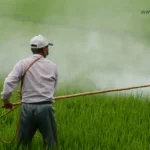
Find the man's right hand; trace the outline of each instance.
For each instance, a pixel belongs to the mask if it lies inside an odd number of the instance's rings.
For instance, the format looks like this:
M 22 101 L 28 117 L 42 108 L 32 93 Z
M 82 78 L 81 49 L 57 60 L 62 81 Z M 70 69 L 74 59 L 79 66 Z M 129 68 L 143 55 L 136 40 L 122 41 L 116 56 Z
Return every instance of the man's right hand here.
M 8 109 L 12 109 L 13 105 L 9 100 L 3 100 L 3 104 L 2 108 Z
M 11 102 L 10 104 L 6 104 L 1 107 L 7 109 L 12 109 L 13 106 Z

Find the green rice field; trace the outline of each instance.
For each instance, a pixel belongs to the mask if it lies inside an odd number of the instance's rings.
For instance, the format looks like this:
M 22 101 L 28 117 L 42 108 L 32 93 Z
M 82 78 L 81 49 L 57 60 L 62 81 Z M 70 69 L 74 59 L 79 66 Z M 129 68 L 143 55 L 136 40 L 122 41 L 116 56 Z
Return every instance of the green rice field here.
M 123 94 L 115 93 L 117 94 L 109 95 L 105 94 L 88 96 L 81 97 L 61 100 L 56 101 L 54 105 L 55 109 L 58 128 L 59 148 L 63 150 L 121 150 L 146 150 L 150 149 L 150 104 L 149 97 L 143 96 L 142 94 L 138 95 L 128 94 Z M 0 136 L 9 141 L 13 138 L 15 131 L 16 126 L 19 115 L 19 109 L 0 120 Z M 33 140 L 33 150 L 42 150 L 42 140 L 41 135 L 37 132 Z M 16 142 L 10 145 L 7 145 L 0 142 L 0 149 L 10 149 L 15 150 L 16 146 Z M 19 100 L 15 93 L 12 98 L 13 102 L 18 102 Z M 63 95 L 68 92 L 74 93 L 73 88 L 68 91 L 62 89 L 61 92 L 63 91 Z M 1 109 L 1 114 L 7 111 Z M 82 90 L 77 92 L 83 92 Z
M 5 78 L 19 60 L 31 55 L 29 42 L 32 37 L 38 34 L 46 36 L 54 45 L 50 50 L 50 55 L 47 57 L 58 65 L 59 78 L 58 88 L 55 96 L 65 95 L 93 91 L 150 84 L 150 71 L 149 67 L 150 49 L 150 2 L 147 0 L 129 0 L 125 1 L 115 0 L 111 1 L 105 0 L 45 0 L 41 1 L 37 0 L 0 0 L 0 31 L 1 35 L 0 40 L 0 92 L 2 91 L 3 83 Z M 54 103 L 55 110 L 58 129 L 59 149 L 62 150 L 150 150 L 150 101 L 149 88 L 134 90 L 127 92 L 118 92 L 106 94 L 99 94 L 59 100 Z M 0 137 L 10 141 L 14 136 L 20 110 L 19 108 L 5 117 L 0 119 Z M 42 138 L 38 130 L 32 142 L 32 150 L 42 150 Z M 16 140 L 11 145 L 0 142 L 0 150 L 16 150 Z M 14 103 L 20 101 L 16 89 L 13 93 L 11 100 Z M 0 115 L 9 110 L 0 109 Z M 1 106 L 3 101 L 0 101 Z

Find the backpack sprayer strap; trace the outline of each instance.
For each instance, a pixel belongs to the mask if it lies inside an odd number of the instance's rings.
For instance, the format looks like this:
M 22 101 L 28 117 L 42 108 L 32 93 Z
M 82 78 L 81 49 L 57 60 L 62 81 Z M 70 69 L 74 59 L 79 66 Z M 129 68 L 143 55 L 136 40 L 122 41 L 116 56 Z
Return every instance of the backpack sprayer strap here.
M 25 71 L 24 74 L 21 79 L 20 92 L 20 99 L 22 99 L 22 89 L 24 81 L 24 78 L 27 72 L 34 63 L 43 57 L 42 54 L 41 56 L 34 60 L 28 67 Z

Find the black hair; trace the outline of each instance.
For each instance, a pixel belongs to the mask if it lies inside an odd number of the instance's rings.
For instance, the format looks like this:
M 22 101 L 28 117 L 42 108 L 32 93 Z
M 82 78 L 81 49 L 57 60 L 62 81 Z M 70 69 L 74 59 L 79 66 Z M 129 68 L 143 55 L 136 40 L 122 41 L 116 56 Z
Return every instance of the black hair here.
M 41 53 L 44 48 L 48 48 L 48 45 L 44 47 L 40 48 L 36 48 L 36 47 L 38 45 L 30 45 L 33 47 L 35 47 L 35 48 L 31 48 L 31 52 L 32 50 L 33 54 L 37 54 Z

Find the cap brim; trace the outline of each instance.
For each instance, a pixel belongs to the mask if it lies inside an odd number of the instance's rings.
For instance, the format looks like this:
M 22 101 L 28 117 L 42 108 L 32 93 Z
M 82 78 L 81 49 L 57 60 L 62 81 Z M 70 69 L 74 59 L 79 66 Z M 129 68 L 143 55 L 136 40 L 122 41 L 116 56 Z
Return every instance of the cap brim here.
M 51 43 L 49 43 L 48 46 L 53 46 L 53 44 Z

